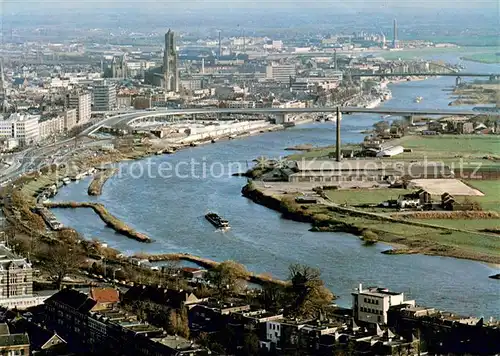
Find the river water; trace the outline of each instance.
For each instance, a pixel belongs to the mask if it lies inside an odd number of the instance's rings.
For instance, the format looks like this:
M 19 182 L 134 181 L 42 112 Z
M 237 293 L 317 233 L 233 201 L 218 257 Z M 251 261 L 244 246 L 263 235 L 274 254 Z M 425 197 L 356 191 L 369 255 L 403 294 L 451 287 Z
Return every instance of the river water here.
M 350 294 L 359 284 L 384 286 L 396 291 L 402 291 L 420 304 L 468 315 L 500 317 L 500 282 L 487 278 L 500 270 L 482 263 L 443 257 L 412 255 L 387 256 L 380 253 L 388 245 L 363 246 L 357 237 L 344 233 L 314 233 L 309 231 L 310 225 L 282 219 L 278 213 L 256 204 L 241 196 L 240 191 L 246 180 L 238 177 L 231 177 L 231 173 L 245 169 L 258 156 L 278 157 L 290 154 L 286 147 L 307 143 L 321 146 L 335 144 L 335 126 L 331 123 L 312 123 L 281 131 L 187 149 L 173 155 L 157 156 L 142 161 L 121 163 L 119 174 L 107 181 L 101 197 L 89 197 L 86 192 L 90 178 L 62 188 L 54 200 L 98 201 L 103 203 L 111 212 L 134 228 L 152 237 L 155 241 L 150 244 L 142 244 L 115 233 L 110 229 L 89 209 L 53 211 L 63 224 L 75 228 L 87 238 L 95 237 L 126 253 L 143 251 L 152 253 L 175 252 L 187 252 L 220 261 L 232 259 L 244 264 L 250 271 L 265 272 L 286 279 L 288 264 L 300 262 L 320 268 L 326 284 L 338 297 L 338 305 L 351 306 Z M 392 84 L 393 99 L 383 104 L 389 107 L 412 107 L 445 108 L 451 100 L 443 88 L 453 86 L 455 77 Z M 364 138 L 360 131 L 368 128 L 381 119 L 378 114 L 345 115 L 342 124 L 342 142 L 359 142 Z M 202 217 L 210 210 L 215 210 L 230 221 L 232 229 L 225 233 L 218 232 Z M 498 72 L 500 67 L 466 62 L 468 71 Z M 165 171 L 165 167 L 179 170 L 173 178 Z M 423 96 L 421 104 L 414 103 L 415 96 Z M 159 176 L 160 164 L 163 168 L 163 177 Z M 441 58 L 451 62 L 457 58 Z M 203 178 L 203 162 L 207 168 Z

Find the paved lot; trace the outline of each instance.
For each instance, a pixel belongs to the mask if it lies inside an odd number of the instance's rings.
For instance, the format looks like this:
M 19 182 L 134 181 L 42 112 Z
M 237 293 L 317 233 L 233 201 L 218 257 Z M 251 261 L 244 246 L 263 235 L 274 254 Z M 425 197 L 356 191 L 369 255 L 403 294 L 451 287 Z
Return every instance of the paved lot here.
M 440 195 L 446 192 L 454 196 L 484 196 L 484 194 L 479 191 L 475 189 L 470 187 L 462 182 L 456 179 L 416 179 L 411 181 L 412 185 L 416 187 L 424 189 L 432 195 Z

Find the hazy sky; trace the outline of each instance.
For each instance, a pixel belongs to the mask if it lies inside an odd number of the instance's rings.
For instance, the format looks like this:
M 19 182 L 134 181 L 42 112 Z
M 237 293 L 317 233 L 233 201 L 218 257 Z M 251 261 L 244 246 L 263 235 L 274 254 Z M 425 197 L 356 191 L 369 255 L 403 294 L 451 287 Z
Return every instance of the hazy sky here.
M 233 0 L 229 1 L 217 0 L 168 0 L 164 1 L 144 0 L 50 0 L 1 0 L 0 10 L 9 11 L 20 11 L 31 8 L 88 8 L 92 9 L 120 7 L 133 8 L 148 8 L 155 9 L 159 8 L 196 9 L 211 9 L 216 8 L 220 9 L 239 8 L 284 8 L 292 9 L 323 8 L 329 8 L 348 9 L 358 11 L 365 9 L 385 9 L 400 10 L 413 9 L 417 10 L 456 9 L 478 9 L 499 10 L 499 0 L 493 0 L 320 0 L 316 1 L 276 0 Z

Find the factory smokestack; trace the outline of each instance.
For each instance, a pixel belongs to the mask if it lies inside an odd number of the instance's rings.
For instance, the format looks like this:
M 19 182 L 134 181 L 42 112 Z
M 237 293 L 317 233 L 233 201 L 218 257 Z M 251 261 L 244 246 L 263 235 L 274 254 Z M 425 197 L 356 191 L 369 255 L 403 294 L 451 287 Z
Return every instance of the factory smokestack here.
M 393 48 L 397 48 L 397 21 L 398 20 L 394 19 L 393 24 Z
M 336 158 L 337 162 L 341 162 L 341 141 L 340 128 L 341 114 L 340 109 L 337 105 L 336 112 Z
M 219 34 L 218 43 L 218 59 L 220 59 L 222 54 L 221 39 L 221 31 L 219 31 L 218 36 Z

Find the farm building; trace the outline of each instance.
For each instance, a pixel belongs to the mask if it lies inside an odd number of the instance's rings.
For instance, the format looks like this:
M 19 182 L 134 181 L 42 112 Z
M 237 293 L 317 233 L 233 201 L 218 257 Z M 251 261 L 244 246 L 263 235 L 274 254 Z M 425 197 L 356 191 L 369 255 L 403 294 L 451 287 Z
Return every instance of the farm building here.
M 404 148 L 401 146 L 391 146 L 393 147 L 389 147 L 382 150 L 376 154 L 376 157 L 392 157 L 400 154 L 404 152 Z

